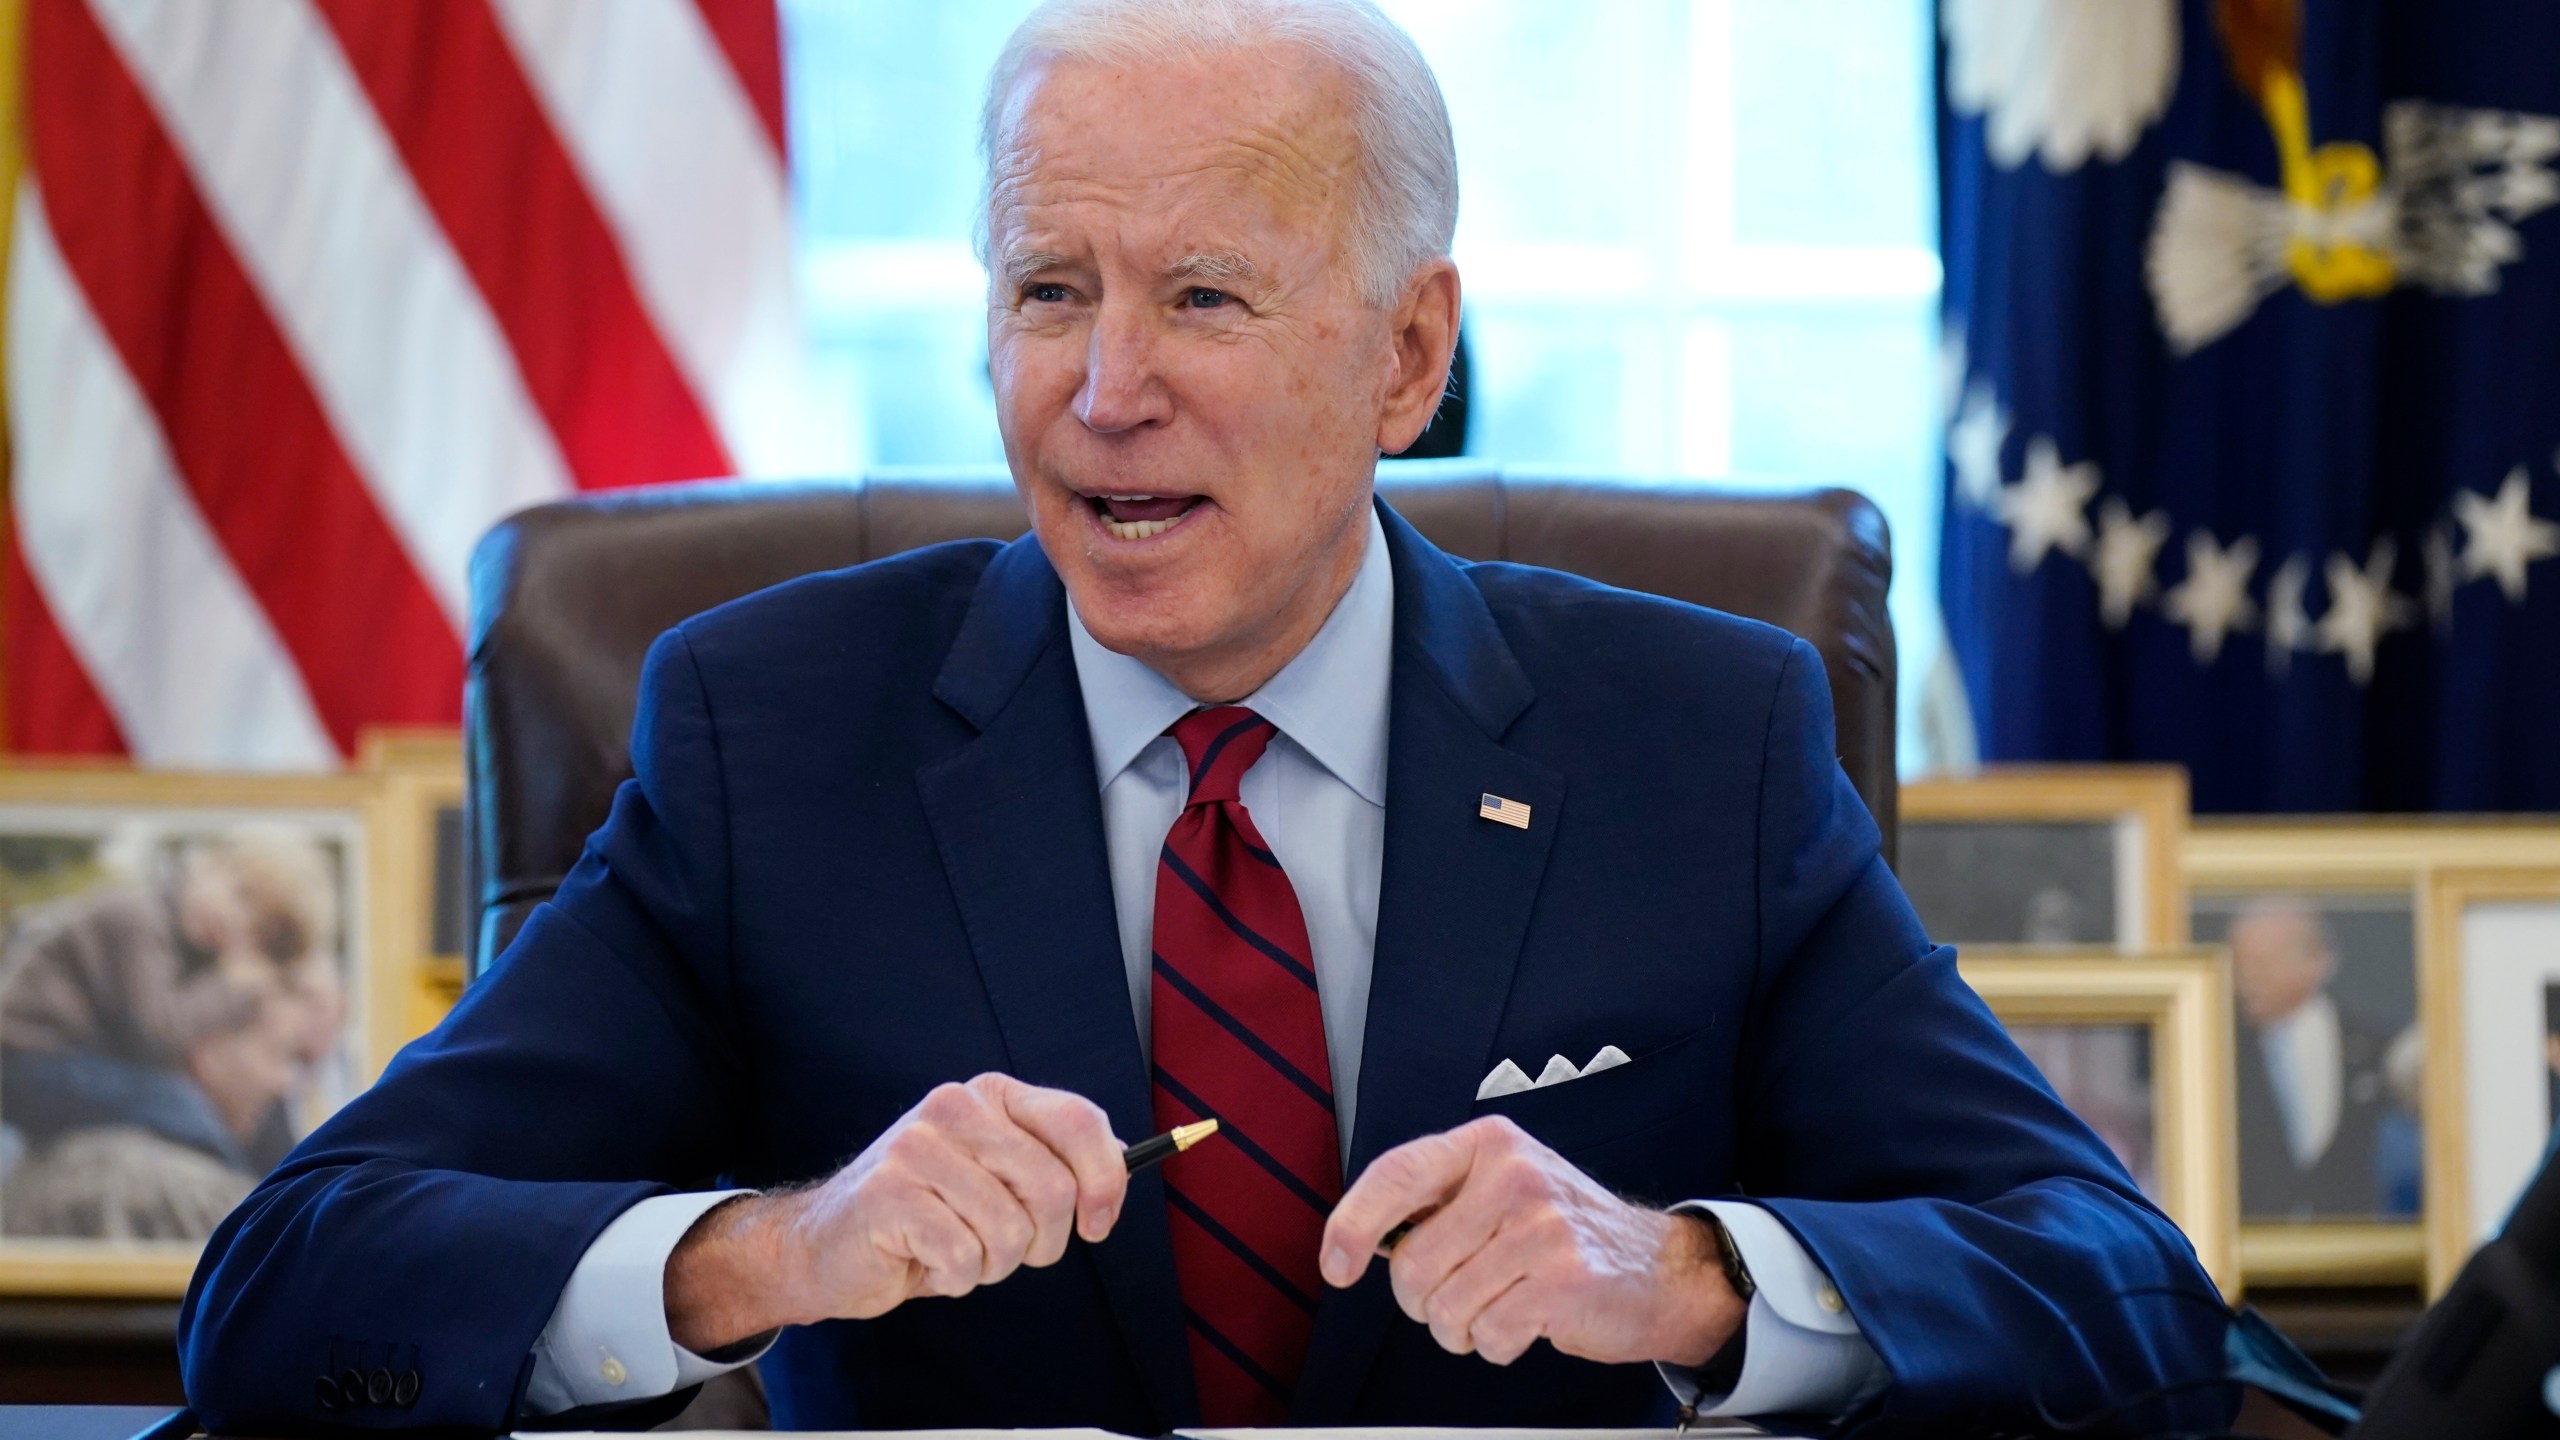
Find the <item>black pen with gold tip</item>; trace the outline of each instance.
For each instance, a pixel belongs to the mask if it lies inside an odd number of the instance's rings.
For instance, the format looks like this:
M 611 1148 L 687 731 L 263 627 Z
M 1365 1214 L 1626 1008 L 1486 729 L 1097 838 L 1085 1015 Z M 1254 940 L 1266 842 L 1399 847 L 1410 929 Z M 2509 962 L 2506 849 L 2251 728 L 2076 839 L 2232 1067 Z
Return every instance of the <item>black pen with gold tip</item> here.
M 1219 1122 L 1215 1118 L 1177 1127 L 1166 1133 L 1134 1143 L 1124 1150 L 1124 1162 L 1128 1172 L 1134 1174 L 1144 1171 L 1214 1135 L 1219 1130 Z

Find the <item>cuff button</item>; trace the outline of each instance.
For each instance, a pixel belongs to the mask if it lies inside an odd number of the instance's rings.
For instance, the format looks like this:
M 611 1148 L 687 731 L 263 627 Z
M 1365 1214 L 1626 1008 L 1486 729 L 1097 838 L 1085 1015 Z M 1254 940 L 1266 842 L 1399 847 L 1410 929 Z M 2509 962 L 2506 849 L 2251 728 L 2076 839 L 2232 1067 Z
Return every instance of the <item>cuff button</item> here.
M 419 1396 L 422 1385 L 421 1377 L 415 1369 L 402 1372 L 395 1383 L 392 1403 L 403 1410 L 413 1407 Z
M 336 1378 L 336 1385 L 348 1406 L 359 1406 L 366 1403 L 367 1388 L 365 1379 L 361 1372 L 351 1367 L 341 1371 Z
M 599 1373 L 607 1385 L 618 1387 L 622 1385 L 628 1380 L 628 1373 L 623 1363 L 613 1356 L 607 1355 L 602 1362 Z
M 366 1397 L 369 1404 L 375 1406 L 386 1406 L 392 1401 L 394 1386 L 393 1378 L 387 1368 L 377 1368 L 368 1378 L 366 1384 Z
M 333 1412 L 343 1409 L 344 1398 L 336 1382 L 329 1375 L 322 1375 L 316 1379 L 314 1390 L 317 1402 L 323 1410 Z
M 1834 1284 L 1824 1283 L 1819 1288 L 1816 1295 L 1817 1302 L 1821 1309 L 1832 1314 L 1841 1314 L 1845 1309 L 1844 1299 Z

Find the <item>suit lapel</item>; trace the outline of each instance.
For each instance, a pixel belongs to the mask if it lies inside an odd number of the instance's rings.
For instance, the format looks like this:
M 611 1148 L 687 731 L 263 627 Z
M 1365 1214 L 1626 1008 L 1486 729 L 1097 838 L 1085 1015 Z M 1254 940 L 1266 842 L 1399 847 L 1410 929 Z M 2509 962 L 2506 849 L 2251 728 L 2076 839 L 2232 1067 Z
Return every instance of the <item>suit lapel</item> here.
M 1491 1053 L 1565 796 L 1562 775 L 1501 745 L 1501 738 L 1535 697 L 1472 579 L 1382 505 L 1395 574 L 1397 643 L 1391 686 L 1386 831 L 1380 906 L 1349 1177 L 1394 1144 L 1461 1124 L 1472 1110 L 1476 1087 L 1494 1062 Z M 1327 1297 L 1290 1416 L 1299 1426 L 1345 1423 L 1395 1310 L 1382 1265 L 1374 1265 L 1355 1289 Z M 1531 807 L 1526 831 L 1478 817 L 1479 801 L 1487 792 Z
M 919 772 L 920 792 L 972 950 L 1018 1078 L 1087 1096 L 1102 1106 L 1124 1141 L 1152 1133 L 1152 1099 L 1138 1044 L 1118 936 L 1092 751 L 1068 639 L 1063 590 L 1036 544 L 1027 538 L 1004 549 L 986 572 L 935 688 L 935 695 L 980 729 L 978 737 Z M 1197 1419 L 1160 1178 L 1137 1181 L 1112 1236 L 1092 1251 L 1104 1289 L 1150 1399 L 1167 1430 Z

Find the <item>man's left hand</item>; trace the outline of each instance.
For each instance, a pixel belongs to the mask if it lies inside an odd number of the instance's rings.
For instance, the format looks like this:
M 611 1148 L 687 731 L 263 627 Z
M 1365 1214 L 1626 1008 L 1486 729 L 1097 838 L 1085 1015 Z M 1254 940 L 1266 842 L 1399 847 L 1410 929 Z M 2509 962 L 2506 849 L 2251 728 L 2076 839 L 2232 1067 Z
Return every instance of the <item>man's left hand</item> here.
M 1359 1280 L 1386 1233 L 1401 1221 L 1415 1221 L 1389 1258 L 1389 1273 L 1399 1305 L 1447 1350 L 1507 1365 L 1542 1337 L 1568 1355 L 1610 1363 L 1658 1361 L 1697 1367 L 1712 1358 L 1742 1325 L 1747 1308 L 1726 1279 L 1705 1221 L 1628 1204 L 1505 1118 L 1493 1115 L 1380 1154 L 1335 1208 L 1324 1233 L 1320 1267 L 1328 1283 L 1344 1288 Z

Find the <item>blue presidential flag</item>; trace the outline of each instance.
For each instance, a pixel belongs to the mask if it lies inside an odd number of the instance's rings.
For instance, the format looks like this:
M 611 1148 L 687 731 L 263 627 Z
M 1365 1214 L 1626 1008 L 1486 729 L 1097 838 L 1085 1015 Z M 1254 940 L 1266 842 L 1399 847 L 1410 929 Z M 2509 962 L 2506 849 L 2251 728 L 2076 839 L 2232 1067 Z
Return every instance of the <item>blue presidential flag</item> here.
M 2538 0 L 2419 6 L 2368 0 L 1940 0 L 1940 135 L 1948 410 L 1942 601 L 1979 748 L 1986 760 L 2160 760 L 2188 765 L 2201 810 L 2560 809 L 2560 271 L 2560 7 Z

